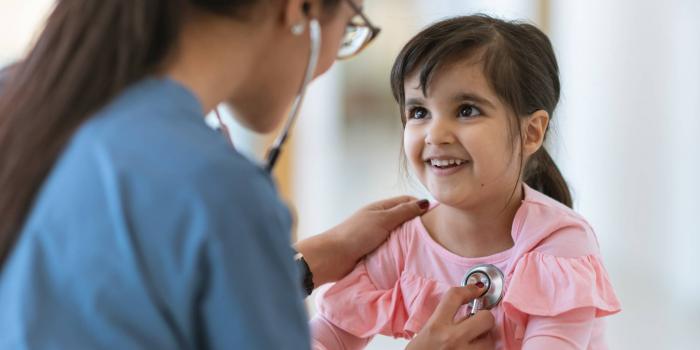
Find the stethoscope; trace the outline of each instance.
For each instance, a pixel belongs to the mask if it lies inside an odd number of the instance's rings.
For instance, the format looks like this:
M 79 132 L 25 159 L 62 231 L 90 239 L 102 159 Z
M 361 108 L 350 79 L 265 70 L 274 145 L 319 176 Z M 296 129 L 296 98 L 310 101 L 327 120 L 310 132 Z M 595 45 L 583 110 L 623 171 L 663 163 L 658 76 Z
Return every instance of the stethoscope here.
M 481 282 L 484 286 L 485 290 L 482 295 L 468 303 L 469 312 L 469 316 L 473 316 L 480 310 L 489 310 L 496 306 L 503 298 L 504 290 L 504 276 L 501 270 L 496 266 L 489 264 L 481 264 L 473 267 L 466 273 L 461 286 L 475 285 Z
M 309 58 L 303 80 L 296 98 L 290 110 L 284 127 L 267 154 L 265 168 L 269 174 L 271 173 L 279 157 L 282 147 L 286 141 L 289 133 L 299 113 L 306 91 L 308 85 L 311 81 L 315 72 L 320 53 L 321 41 L 321 27 L 317 19 L 311 19 L 309 22 L 309 31 L 310 43 Z M 230 136 L 227 127 L 222 121 L 217 107 L 214 111 L 219 121 L 220 125 L 230 142 Z M 303 33 L 303 26 L 293 28 L 293 33 L 298 34 Z
M 271 173 L 279 157 L 283 145 L 286 141 L 290 130 L 299 113 L 306 91 L 307 86 L 311 81 L 315 72 L 320 53 L 321 39 L 321 27 L 317 19 L 311 19 L 309 23 L 310 50 L 309 59 L 304 78 L 298 94 L 288 115 L 287 121 L 282 131 L 273 144 L 267 155 L 267 159 L 266 170 Z

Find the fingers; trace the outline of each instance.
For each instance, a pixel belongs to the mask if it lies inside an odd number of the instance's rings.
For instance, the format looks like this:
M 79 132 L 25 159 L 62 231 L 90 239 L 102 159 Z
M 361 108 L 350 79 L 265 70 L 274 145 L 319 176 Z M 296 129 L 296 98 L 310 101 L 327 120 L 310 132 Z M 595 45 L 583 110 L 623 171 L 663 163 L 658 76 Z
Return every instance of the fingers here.
M 410 202 L 415 200 L 415 198 L 411 196 L 399 196 L 372 203 L 371 207 L 379 209 L 391 209 L 400 204 Z
M 495 319 L 492 313 L 487 310 L 481 310 L 474 315 L 460 322 L 459 327 L 465 338 L 471 341 L 477 340 L 481 337 L 485 337 L 490 330 L 494 327 Z
M 407 221 L 425 213 L 429 206 L 428 200 L 414 201 L 405 202 L 397 205 L 390 209 L 386 210 L 384 227 L 388 230 L 392 230 Z
M 473 316 L 455 323 L 454 317 L 460 307 L 469 301 L 482 295 L 485 289 L 471 285 L 464 287 L 452 287 L 445 294 L 433 314 L 424 327 L 409 344 L 409 349 L 429 349 L 446 348 L 477 349 L 490 350 L 494 349 L 494 343 L 490 332 L 496 323 L 490 311 L 480 311 Z
M 479 288 L 473 285 L 462 287 L 453 287 L 449 289 L 440 302 L 432 316 L 436 322 L 447 324 L 452 323 L 456 313 L 461 306 L 482 295 L 484 291 L 483 288 Z
M 473 340 L 469 343 L 469 350 L 491 350 L 495 349 L 495 345 L 492 335 L 491 337 L 491 332 L 486 332 L 477 338 Z

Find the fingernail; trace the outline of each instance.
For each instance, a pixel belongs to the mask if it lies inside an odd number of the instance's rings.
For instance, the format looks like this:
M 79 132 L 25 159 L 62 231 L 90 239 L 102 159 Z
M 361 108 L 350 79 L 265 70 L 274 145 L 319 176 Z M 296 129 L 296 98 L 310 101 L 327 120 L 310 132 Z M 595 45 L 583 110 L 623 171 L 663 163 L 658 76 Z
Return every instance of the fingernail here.
M 423 210 L 428 209 L 428 208 L 430 204 L 428 200 L 427 199 L 423 199 L 418 202 L 418 206 Z
M 477 288 L 481 289 L 485 287 L 483 286 L 485 286 L 483 282 L 478 282 L 475 284 Z

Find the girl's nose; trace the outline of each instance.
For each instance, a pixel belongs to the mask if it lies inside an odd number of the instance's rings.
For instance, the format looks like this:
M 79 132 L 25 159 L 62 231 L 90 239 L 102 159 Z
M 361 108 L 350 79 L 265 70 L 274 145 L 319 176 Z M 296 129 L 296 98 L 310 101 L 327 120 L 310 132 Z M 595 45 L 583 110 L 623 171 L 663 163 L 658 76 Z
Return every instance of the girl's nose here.
M 444 120 L 445 118 L 436 117 L 432 119 L 426 131 L 425 139 L 425 143 L 428 144 L 433 145 L 450 144 L 455 142 L 455 139 L 452 126 L 450 122 Z

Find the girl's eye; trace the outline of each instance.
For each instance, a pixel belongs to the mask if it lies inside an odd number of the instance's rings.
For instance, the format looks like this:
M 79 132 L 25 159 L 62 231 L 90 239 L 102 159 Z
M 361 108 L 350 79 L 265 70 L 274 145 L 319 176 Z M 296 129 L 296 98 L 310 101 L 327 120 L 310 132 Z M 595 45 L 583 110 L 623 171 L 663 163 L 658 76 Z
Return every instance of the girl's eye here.
M 477 116 L 481 114 L 481 112 L 476 106 L 472 105 L 465 105 L 460 107 L 459 112 L 459 117 L 466 118 Z
M 421 107 L 414 107 L 409 110 L 408 117 L 410 119 L 422 119 L 426 117 L 428 113 L 426 109 Z

